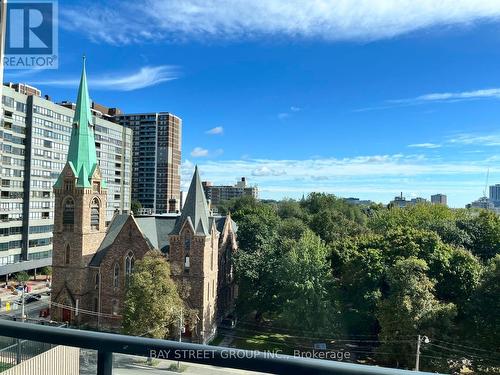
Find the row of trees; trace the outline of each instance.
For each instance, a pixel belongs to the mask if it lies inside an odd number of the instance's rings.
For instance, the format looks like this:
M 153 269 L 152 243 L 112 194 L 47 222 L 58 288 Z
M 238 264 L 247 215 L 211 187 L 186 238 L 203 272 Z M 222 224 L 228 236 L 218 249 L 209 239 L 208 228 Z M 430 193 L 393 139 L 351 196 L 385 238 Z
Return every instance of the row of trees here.
M 495 213 L 450 209 L 443 206 L 424 204 L 402 209 L 388 209 L 380 205 L 362 208 L 350 204 L 331 195 L 314 193 L 299 201 L 259 202 L 247 197 L 226 203 L 221 209 L 230 212 L 238 225 L 238 239 L 240 250 L 234 259 L 239 288 L 238 310 L 241 315 L 255 314 L 256 322 L 271 321 L 276 326 L 288 328 L 305 336 L 371 338 L 372 344 L 378 364 L 411 368 L 415 360 L 415 341 L 418 334 L 430 336 L 431 342 L 422 352 L 423 369 L 446 371 L 454 367 L 462 367 L 464 357 L 478 371 L 490 371 L 499 365 L 500 323 L 500 219 Z

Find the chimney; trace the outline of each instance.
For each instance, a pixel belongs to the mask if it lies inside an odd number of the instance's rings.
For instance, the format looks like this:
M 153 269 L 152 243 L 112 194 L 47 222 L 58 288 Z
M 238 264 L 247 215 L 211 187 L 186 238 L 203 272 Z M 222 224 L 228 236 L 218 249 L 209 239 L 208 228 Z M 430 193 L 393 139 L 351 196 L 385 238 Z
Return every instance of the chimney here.
M 176 207 L 176 199 L 174 198 L 170 198 L 168 202 L 168 213 L 175 213 L 177 212 Z

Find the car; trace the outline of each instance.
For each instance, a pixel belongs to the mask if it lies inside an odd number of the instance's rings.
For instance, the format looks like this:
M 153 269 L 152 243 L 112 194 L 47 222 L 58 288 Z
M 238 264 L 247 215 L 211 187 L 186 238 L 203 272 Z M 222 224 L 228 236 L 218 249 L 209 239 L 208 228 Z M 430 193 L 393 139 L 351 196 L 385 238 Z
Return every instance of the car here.
M 28 295 L 25 299 L 25 303 L 30 303 L 35 302 L 40 300 L 42 296 L 39 294 L 31 294 L 33 295 Z
M 220 328 L 233 329 L 236 327 L 237 320 L 234 316 L 230 315 L 227 316 L 227 317 L 223 319 L 219 325 Z

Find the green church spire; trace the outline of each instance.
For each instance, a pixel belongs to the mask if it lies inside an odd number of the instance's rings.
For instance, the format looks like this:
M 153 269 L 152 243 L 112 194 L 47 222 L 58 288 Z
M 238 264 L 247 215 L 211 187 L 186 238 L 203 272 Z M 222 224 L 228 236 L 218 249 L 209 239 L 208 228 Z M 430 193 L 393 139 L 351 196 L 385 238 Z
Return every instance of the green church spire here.
M 88 91 L 85 64 L 85 56 L 83 59 L 83 66 L 76 106 L 73 122 L 73 125 L 68 153 L 67 160 L 71 166 L 77 179 L 77 186 L 82 187 L 91 187 L 90 178 L 93 174 L 97 165 L 97 160 L 94 135 L 92 127 L 92 122 L 91 103 Z M 61 182 L 58 180 L 56 186 Z

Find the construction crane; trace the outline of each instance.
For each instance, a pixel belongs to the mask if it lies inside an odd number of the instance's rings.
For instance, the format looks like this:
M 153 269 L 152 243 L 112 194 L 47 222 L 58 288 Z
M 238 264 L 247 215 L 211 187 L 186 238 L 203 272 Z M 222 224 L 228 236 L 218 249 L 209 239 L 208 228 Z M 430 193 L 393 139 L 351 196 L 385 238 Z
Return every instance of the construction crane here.
M 483 197 L 487 198 L 488 197 L 487 194 L 489 178 L 489 168 L 488 166 L 486 177 L 485 186 L 483 192 Z

